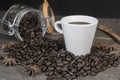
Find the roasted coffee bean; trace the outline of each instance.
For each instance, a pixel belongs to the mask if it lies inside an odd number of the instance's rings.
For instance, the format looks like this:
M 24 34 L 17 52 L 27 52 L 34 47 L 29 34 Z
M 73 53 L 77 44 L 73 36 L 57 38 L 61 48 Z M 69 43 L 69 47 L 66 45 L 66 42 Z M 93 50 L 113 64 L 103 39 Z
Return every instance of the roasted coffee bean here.
M 49 71 L 45 73 L 47 76 L 52 76 L 54 74 L 53 71 Z
M 47 62 L 46 65 L 48 66 L 52 64 L 51 62 Z
M 81 73 L 82 76 L 87 76 L 89 74 L 86 72 Z
M 60 55 L 61 57 L 65 57 L 67 55 L 65 53 L 61 53 Z
M 65 74 L 64 77 L 68 79 L 70 78 L 70 74 Z
M 101 72 L 101 68 L 98 64 L 96 67 L 96 68 L 98 72 Z
M 83 65 L 80 63 L 79 62 L 77 66 L 79 70 L 80 69 L 85 65 Z
M 73 80 L 77 78 L 78 76 L 79 75 L 75 75 L 70 77 L 73 79 L 70 80 Z
M 87 71 L 86 71 L 89 76 L 91 72 L 90 70 L 89 70 Z
M 60 62 L 56 64 L 59 66 L 63 66 L 64 64 Z
M 92 76 L 96 76 L 98 74 L 94 72 L 91 72 L 90 75 Z
M 66 66 L 62 68 L 62 71 L 68 71 L 68 66 Z
M 98 70 L 94 67 L 90 69 L 92 70 L 90 71 L 96 72 L 97 74 Z
M 91 67 L 89 66 L 84 66 L 83 69 L 86 70 L 86 71 L 91 69 Z
M 73 72 L 73 73 L 78 71 L 75 69 L 77 68 L 73 68 L 72 70 L 71 68 L 71 72 Z
M 109 64 L 108 63 L 107 68 L 111 68 L 112 66 L 113 65 Z M 105 66 L 104 68 L 106 68 Z
M 107 69 L 108 66 L 106 67 L 107 66 L 104 66 L 101 68 L 103 72 L 104 71 Z
M 60 72 L 62 72 L 62 68 L 60 67 L 56 67 L 56 71 L 59 73 Z
M 81 67 L 85 65 L 85 61 L 81 59 L 76 60 L 78 61 L 78 67 Z
M 47 66 L 42 66 L 42 71 L 45 72 L 47 71 Z
M 120 63 L 116 61 L 117 62 L 113 62 L 115 63 L 111 65 L 114 67 L 117 67 L 119 64 Z
M 54 71 L 54 67 L 49 67 L 48 70 L 52 71 L 53 69 Z
M 67 61 L 71 61 L 71 59 L 67 57 L 66 59 Z
M 67 61 L 63 61 L 64 66 L 65 65 L 70 63 Z

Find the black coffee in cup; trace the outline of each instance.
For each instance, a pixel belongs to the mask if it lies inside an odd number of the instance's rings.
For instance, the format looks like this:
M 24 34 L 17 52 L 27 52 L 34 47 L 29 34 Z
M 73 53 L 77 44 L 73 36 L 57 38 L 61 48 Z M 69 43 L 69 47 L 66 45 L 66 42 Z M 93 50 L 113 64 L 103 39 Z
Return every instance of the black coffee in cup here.
M 80 25 L 91 24 L 88 22 L 69 22 L 69 24 L 73 24 Z

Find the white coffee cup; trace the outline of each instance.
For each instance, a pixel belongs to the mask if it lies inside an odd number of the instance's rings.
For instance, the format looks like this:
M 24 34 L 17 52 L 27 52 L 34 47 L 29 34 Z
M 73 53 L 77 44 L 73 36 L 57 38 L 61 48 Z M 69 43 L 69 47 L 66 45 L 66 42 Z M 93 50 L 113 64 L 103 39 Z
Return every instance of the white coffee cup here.
M 80 15 L 71 15 L 73 16 L 69 16 L 63 17 L 60 21 L 56 21 L 54 25 L 54 26 L 56 30 L 57 31 L 62 34 L 64 34 L 65 44 L 67 51 L 71 52 L 76 55 L 84 55 L 90 53 L 91 49 L 95 34 L 98 22 L 99 21 L 95 18 L 90 16 Z M 70 22 L 86 22 L 91 24 L 70 24 Z M 58 27 L 59 23 L 62 27 L 62 30 L 60 27 L 59 25 Z

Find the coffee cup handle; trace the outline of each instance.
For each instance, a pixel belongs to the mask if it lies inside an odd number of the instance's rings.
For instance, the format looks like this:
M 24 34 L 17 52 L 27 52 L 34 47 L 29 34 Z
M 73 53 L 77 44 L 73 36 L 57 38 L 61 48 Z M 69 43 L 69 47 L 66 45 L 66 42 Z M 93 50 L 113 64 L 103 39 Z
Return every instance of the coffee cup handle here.
M 61 21 L 56 21 L 54 25 L 55 30 L 60 33 L 63 34 L 63 30 L 59 28 L 61 27 L 57 26 L 60 24 L 61 26 Z

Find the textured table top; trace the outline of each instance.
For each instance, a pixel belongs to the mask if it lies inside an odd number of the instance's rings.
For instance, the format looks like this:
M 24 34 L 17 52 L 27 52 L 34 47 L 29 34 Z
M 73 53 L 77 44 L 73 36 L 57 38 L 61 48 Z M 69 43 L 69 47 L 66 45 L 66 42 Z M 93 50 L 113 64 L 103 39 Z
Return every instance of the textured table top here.
M 20 66 L 10 67 L 6 67 L 1 64 L 1 61 L 0 63 L 0 80 L 46 80 L 46 76 L 44 74 L 40 74 L 34 77 L 32 77 L 28 76 L 26 72 L 24 72 L 24 68 L 23 68 Z M 80 77 L 74 80 L 120 80 L 120 66 L 116 67 L 114 67 L 110 68 L 105 71 L 99 73 L 95 76 L 92 76 Z M 114 32 L 115 31 L 118 34 L 120 35 L 120 19 L 116 19 L 112 18 L 113 19 L 107 18 L 98 18 L 99 20 L 99 25 L 103 24 L 108 26 L 112 28 Z M 112 38 L 103 32 L 99 31 L 98 29 L 95 36 L 95 38 L 94 42 L 99 42 L 107 44 L 112 44 L 117 46 L 120 47 L 120 44 L 116 43 Z M 0 35 L 1 36 L 0 38 L 0 42 L 6 41 L 10 39 L 12 37 L 5 37 L 4 35 Z M 0 11 L 0 17 L 2 17 L 4 13 L 3 11 Z M 56 18 L 57 20 L 61 18 L 61 16 L 58 17 L 57 15 Z

